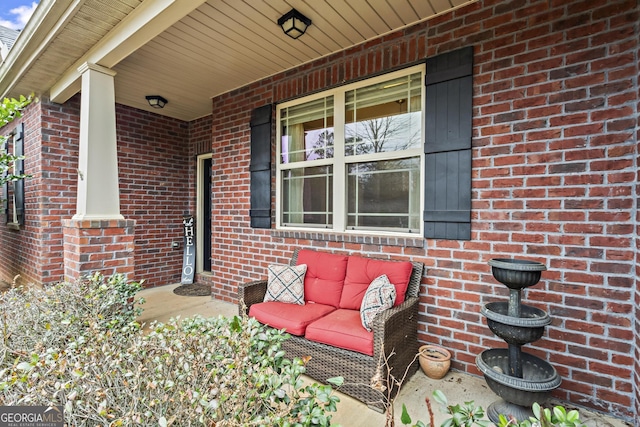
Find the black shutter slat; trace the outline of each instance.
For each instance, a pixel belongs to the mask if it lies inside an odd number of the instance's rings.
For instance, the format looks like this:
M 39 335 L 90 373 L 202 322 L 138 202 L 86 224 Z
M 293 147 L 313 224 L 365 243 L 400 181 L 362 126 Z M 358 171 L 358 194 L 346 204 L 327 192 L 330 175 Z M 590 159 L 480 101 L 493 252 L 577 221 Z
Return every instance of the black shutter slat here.
M 268 169 L 270 169 L 270 162 L 264 162 L 262 163 L 250 164 L 250 171 L 258 171 Z
M 472 63 L 468 63 L 457 66 L 454 65 L 452 69 L 445 69 L 441 71 L 435 71 L 426 75 L 425 80 L 427 85 L 432 84 L 438 83 L 463 77 L 467 75 L 472 74 Z M 472 50 L 472 48 L 467 48 L 456 51 L 461 53 L 467 49 Z M 427 67 L 429 67 L 429 60 L 427 60 Z
M 264 216 L 268 216 L 270 213 L 270 209 L 252 209 L 250 210 L 250 214 L 253 218 L 253 216 L 259 217 Z
M 424 211 L 425 215 L 429 217 L 429 222 L 441 222 L 445 221 L 456 222 L 464 222 L 470 220 L 470 211 L 461 210 L 459 211 L 449 210 L 447 211 Z
M 250 173 L 250 217 L 251 227 L 256 228 L 271 228 L 271 152 L 272 120 L 272 105 L 271 104 L 257 108 L 252 111 L 251 125 L 251 157 L 249 169 Z
M 469 240 L 471 235 L 471 165 L 473 48 L 469 47 L 427 59 L 425 114 L 425 205 L 423 213 L 424 233 L 425 238 Z
M 19 225 L 24 225 L 24 212 L 25 208 L 24 191 L 24 179 L 20 179 L 14 182 L 14 191 L 16 207 L 17 221 Z M 24 123 L 21 123 L 16 130 L 16 135 L 14 140 L 16 156 L 24 156 Z M 16 161 L 15 174 L 20 175 L 24 174 L 24 160 L 21 159 Z

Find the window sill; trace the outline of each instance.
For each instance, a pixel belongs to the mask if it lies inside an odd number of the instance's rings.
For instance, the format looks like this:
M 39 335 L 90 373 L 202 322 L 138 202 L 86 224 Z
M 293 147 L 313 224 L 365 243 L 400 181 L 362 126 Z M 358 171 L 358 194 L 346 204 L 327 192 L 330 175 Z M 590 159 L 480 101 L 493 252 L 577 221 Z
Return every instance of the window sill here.
M 347 243 L 366 244 L 385 246 L 424 248 L 425 240 L 422 236 L 409 237 L 399 236 L 386 236 L 374 235 L 352 234 L 331 232 L 298 230 L 272 230 L 270 234 L 274 237 L 286 239 L 299 239 L 320 241 L 341 242 Z
M 7 223 L 7 228 L 11 230 L 19 231 L 21 228 L 19 223 L 11 222 L 13 223 Z

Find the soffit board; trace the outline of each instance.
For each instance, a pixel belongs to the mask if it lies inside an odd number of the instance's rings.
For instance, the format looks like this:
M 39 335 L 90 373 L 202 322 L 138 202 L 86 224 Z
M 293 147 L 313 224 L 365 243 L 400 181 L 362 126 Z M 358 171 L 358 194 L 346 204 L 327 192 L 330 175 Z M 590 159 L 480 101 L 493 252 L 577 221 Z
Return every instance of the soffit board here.
M 118 103 L 184 120 L 190 120 L 211 114 L 211 98 L 286 70 L 345 49 L 475 1 L 452 0 L 327 0 L 320 2 L 316 0 L 208 0 L 113 66 L 115 71 L 116 99 Z M 10 96 L 28 93 L 46 94 L 68 69 L 115 29 L 125 17 L 142 4 L 144 0 L 86 0 L 67 24 L 36 59 L 11 91 Z M 286 37 L 276 23 L 277 19 L 293 7 L 314 21 L 306 34 L 296 40 Z M 145 95 L 159 94 L 170 101 L 163 110 L 154 110 L 146 104 Z

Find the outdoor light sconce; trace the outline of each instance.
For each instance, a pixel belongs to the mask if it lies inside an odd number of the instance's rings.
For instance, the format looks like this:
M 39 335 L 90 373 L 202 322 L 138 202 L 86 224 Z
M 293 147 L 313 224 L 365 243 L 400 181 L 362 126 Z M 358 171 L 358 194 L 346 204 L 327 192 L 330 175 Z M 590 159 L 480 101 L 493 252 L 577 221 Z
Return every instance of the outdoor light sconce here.
M 311 25 L 312 21 L 310 19 L 303 15 L 295 9 L 293 9 L 278 19 L 277 23 L 281 27 L 285 34 L 294 39 L 298 38 L 306 32 L 307 28 Z
M 166 104 L 168 101 L 164 98 L 162 96 L 156 95 L 150 95 L 145 97 L 151 107 L 156 108 L 163 108 Z

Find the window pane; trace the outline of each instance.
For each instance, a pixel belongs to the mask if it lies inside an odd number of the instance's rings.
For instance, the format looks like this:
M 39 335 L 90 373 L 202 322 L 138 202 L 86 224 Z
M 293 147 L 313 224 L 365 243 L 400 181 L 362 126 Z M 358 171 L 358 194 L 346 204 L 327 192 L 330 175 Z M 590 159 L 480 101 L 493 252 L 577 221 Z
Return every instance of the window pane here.
M 282 219 L 283 225 L 307 225 L 332 226 L 333 193 L 332 188 L 333 177 L 331 165 L 321 167 L 302 168 L 282 171 L 282 209 L 283 215 Z
M 333 122 L 333 96 L 286 108 L 281 110 L 281 164 L 329 158 L 333 158 L 333 141 L 334 137 Z
M 345 155 L 350 156 L 383 152 L 398 151 L 419 147 L 421 142 L 422 115 L 421 84 L 421 73 L 410 75 L 346 92 L 345 149 Z
M 352 164 L 348 166 L 347 187 L 347 201 L 348 206 L 347 221 L 348 227 L 358 229 L 391 228 L 398 230 L 419 231 L 420 209 L 420 161 L 418 157 L 405 159 Z

